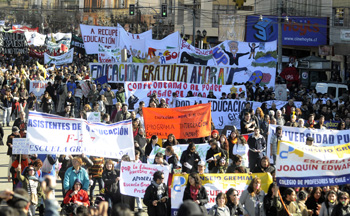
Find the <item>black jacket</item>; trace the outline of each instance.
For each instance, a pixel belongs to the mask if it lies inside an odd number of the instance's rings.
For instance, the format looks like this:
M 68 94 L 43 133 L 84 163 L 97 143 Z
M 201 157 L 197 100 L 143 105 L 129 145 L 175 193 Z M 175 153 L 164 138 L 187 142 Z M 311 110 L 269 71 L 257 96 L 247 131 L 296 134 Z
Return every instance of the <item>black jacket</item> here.
M 207 211 L 205 206 L 208 202 L 208 197 L 207 192 L 205 188 L 206 187 L 201 186 L 200 188 L 197 197 L 197 201 L 198 199 L 200 203 L 199 206 L 200 207 L 202 212 L 203 212 L 203 215 L 207 215 Z M 183 197 L 183 201 L 188 200 L 193 200 L 191 196 L 190 187 L 188 184 L 185 189 Z
M 117 183 L 116 179 L 119 175 L 117 170 L 113 169 L 114 170 L 109 170 L 105 169 L 102 174 L 102 179 L 104 183 L 105 193 L 111 193 L 109 194 L 117 193 L 118 189 L 118 181 Z
M 228 201 L 226 205 L 230 210 L 230 215 L 233 216 L 239 215 L 243 215 L 243 208 L 241 204 L 242 203 L 237 202 L 239 203 L 236 205 L 230 201 L 228 199 Z
M 192 152 L 188 150 L 185 150 L 181 156 L 180 162 L 182 165 L 182 172 L 190 173 L 193 172 L 197 172 L 198 168 L 198 163 L 201 159 L 198 153 L 199 152 Z M 190 169 L 184 166 L 184 164 L 185 162 L 190 163 L 188 164 L 192 165 L 192 169 Z
M 275 171 L 275 170 L 274 166 L 270 165 L 266 168 L 261 167 L 260 163 L 261 164 L 260 162 L 257 167 L 256 166 L 252 172 L 253 173 L 263 173 L 267 172 L 271 173 Z
M 216 154 L 221 153 L 221 157 L 226 157 L 227 159 L 227 152 L 223 149 L 217 146 L 217 148 L 215 149 L 210 148 L 207 152 L 206 156 L 206 160 L 207 160 L 212 157 Z M 210 162 L 208 162 L 208 168 L 209 172 L 215 167 L 215 163 L 213 160 Z M 219 162 L 218 160 L 217 163 Z
M 151 143 L 148 143 L 145 148 L 145 155 L 148 156 L 149 156 L 152 151 L 153 150 L 152 145 Z M 155 144 L 155 146 L 160 146 L 157 144 Z
M 147 209 L 148 215 L 157 216 L 165 216 L 167 211 L 168 205 L 167 207 L 168 200 L 165 202 L 158 201 L 157 206 L 155 206 L 151 203 L 155 200 L 160 200 L 157 194 L 157 189 L 155 185 L 151 183 L 147 188 L 143 199 L 143 203 L 147 206 Z M 161 196 L 161 198 L 165 197 L 168 199 L 169 199 L 168 194 L 168 189 L 165 183 L 162 183 L 162 185 L 164 192 Z
M 140 156 L 141 156 L 145 155 L 145 151 L 147 143 L 147 142 L 146 138 L 142 137 L 142 136 L 138 134 L 134 137 L 134 141 L 137 141 L 139 145 L 140 146 L 136 149 L 139 150 L 141 154 Z
M 66 97 L 64 107 L 68 106 L 68 102 L 69 102 L 71 107 L 74 108 L 76 101 L 75 102 L 75 98 L 73 95 L 72 97 L 68 98 L 70 97 Z
M 170 165 L 172 165 L 172 172 L 173 174 L 173 170 L 177 168 L 178 161 L 177 156 L 175 153 L 174 155 L 173 155 L 169 158 L 168 159 L 167 163 Z M 163 156 L 164 161 L 166 161 L 166 155 Z
M 350 206 L 349 204 L 345 206 L 343 206 L 340 202 L 339 204 L 335 206 L 332 212 L 331 216 L 346 216 L 350 215 Z

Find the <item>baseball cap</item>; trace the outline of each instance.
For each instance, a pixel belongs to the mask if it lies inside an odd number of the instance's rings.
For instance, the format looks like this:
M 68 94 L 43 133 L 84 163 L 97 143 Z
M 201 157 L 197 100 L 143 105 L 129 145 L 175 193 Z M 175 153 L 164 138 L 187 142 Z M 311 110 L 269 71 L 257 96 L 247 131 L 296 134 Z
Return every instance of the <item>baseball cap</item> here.
M 205 166 L 205 162 L 203 161 L 199 161 L 198 164 L 198 166 Z
M 12 132 L 19 132 L 20 131 L 18 127 L 17 126 L 13 126 L 12 128 Z

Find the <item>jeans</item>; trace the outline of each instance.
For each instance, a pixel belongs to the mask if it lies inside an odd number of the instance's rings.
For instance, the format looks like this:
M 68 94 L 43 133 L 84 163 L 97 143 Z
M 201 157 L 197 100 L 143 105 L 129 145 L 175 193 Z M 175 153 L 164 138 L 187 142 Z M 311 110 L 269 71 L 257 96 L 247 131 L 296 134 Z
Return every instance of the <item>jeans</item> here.
M 90 198 L 92 199 L 94 195 L 94 191 L 96 184 L 97 181 L 99 185 L 99 190 L 101 191 L 104 187 L 104 183 L 102 179 L 102 177 L 94 177 L 96 178 L 92 178 L 93 182 L 92 186 L 90 188 Z
M 35 216 L 36 205 L 32 205 L 32 203 L 29 207 L 28 216 Z
M 11 115 L 12 107 L 7 107 L 9 108 L 5 108 L 3 115 L 3 121 L 4 125 L 6 122 L 8 126 L 9 124 L 11 119 Z
M 81 102 L 81 98 L 77 97 L 75 97 L 76 104 L 77 110 L 77 112 L 80 112 Z

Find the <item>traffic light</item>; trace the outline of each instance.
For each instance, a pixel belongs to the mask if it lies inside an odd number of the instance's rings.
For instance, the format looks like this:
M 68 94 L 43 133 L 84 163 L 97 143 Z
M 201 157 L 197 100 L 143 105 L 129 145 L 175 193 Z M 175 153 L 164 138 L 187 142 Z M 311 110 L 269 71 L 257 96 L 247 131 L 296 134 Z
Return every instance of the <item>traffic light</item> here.
M 167 17 L 167 5 L 165 4 L 162 5 L 161 13 L 161 17 Z
M 129 15 L 132 15 L 132 17 L 135 13 L 135 5 L 134 4 L 130 4 L 129 7 Z

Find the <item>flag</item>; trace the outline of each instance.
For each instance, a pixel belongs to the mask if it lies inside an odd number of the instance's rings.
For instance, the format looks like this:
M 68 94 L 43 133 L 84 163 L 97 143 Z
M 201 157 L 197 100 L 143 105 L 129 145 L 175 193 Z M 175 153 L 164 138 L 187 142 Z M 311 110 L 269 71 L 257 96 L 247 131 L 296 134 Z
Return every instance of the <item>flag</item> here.
M 106 90 L 107 84 L 108 86 L 107 80 L 107 76 L 105 75 L 106 76 L 102 76 L 94 80 L 95 84 L 98 85 L 96 84 L 101 84 L 102 88 L 102 89 Z
M 44 78 L 46 79 L 47 76 L 47 72 L 43 65 L 42 65 L 37 62 L 38 69 L 43 71 L 44 73 Z
M 254 133 L 250 133 L 248 134 L 242 134 L 242 135 L 246 140 L 247 142 L 248 140 Z

